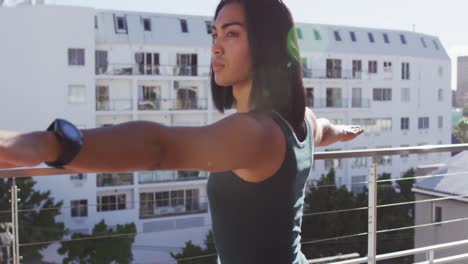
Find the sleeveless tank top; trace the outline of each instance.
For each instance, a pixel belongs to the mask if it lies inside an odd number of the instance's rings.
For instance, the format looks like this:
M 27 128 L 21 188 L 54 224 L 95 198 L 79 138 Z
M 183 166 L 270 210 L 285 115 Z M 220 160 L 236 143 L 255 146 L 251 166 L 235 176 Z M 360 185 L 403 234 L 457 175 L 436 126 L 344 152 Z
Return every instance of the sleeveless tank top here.
M 312 129 L 307 119 L 305 119 L 307 130 L 306 138 L 300 143 L 290 125 L 276 113 L 272 112 L 271 117 L 281 128 L 285 135 L 286 143 L 286 151 L 284 160 L 278 171 L 271 177 L 259 183 L 247 182 L 231 171 L 211 173 L 207 185 L 207 190 L 212 220 L 213 235 L 219 258 L 222 264 L 259 264 L 264 263 L 287 264 L 307 264 L 307 260 L 301 251 L 301 229 L 305 191 L 305 184 L 312 166 L 314 151 Z

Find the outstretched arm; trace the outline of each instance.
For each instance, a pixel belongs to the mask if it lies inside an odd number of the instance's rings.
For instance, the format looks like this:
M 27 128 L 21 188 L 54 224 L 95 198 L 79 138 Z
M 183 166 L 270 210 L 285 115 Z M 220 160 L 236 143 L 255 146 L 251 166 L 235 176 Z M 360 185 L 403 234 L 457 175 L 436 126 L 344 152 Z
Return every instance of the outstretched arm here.
M 262 118 L 249 114 L 234 114 L 208 126 L 196 127 L 169 127 L 154 122 L 136 121 L 129 122 L 109 127 L 82 130 L 84 144 L 76 158 L 65 167 L 69 169 L 84 172 L 118 172 L 152 170 L 195 170 L 218 171 L 240 169 L 248 169 L 263 161 L 270 159 L 274 149 L 271 143 L 274 137 L 271 129 Z M 35 166 L 45 161 L 52 161 L 58 158 L 61 148 L 53 132 L 16 133 L 4 131 L 0 131 L 0 168 L 7 168 L 19 166 Z
M 327 146 L 333 144 L 337 142 L 344 142 L 352 140 L 364 132 L 364 130 L 360 126 L 352 125 L 335 125 L 331 123 L 328 119 L 323 118 L 317 119 L 312 111 L 308 108 L 306 108 L 306 115 L 314 126 L 314 142 L 316 146 Z

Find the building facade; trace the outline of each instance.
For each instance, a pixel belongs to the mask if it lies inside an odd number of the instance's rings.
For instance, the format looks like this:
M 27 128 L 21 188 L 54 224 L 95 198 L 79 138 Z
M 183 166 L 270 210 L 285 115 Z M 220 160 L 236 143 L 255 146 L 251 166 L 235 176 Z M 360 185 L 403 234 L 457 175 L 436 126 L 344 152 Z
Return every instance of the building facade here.
M 44 129 L 57 117 L 65 118 L 85 129 L 112 125 L 135 120 L 146 120 L 174 126 L 198 126 L 213 123 L 234 112 L 219 113 L 213 108 L 209 79 L 211 51 L 211 17 L 128 12 L 75 7 L 40 5 L 30 6 L 0 7 L 0 83 L 1 87 L 0 108 L 4 115 L 0 115 L 1 129 L 27 131 Z M 450 113 L 451 101 L 449 57 L 437 37 L 413 32 L 314 24 L 296 23 L 302 60 L 304 84 L 309 105 L 318 117 L 325 117 L 338 124 L 360 124 L 367 132 L 355 141 L 337 144 L 317 151 L 394 147 L 450 143 Z M 112 174 L 81 174 L 65 176 L 36 177 L 38 189 L 50 190 L 53 196 L 65 202 L 60 218 L 71 231 L 88 233 L 103 218 L 109 226 L 133 222 L 137 225 L 138 234 L 133 247 L 135 262 L 171 261 L 170 252 L 178 252 L 188 240 L 201 245 L 211 223 L 207 204 L 206 189 L 207 173 L 165 171 Z M 370 160 L 365 157 L 345 160 L 316 161 L 310 177 L 311 184 L 331 168 L 336 168 L 337 182 L 356 192 L 361 191 L 369 173 Z M 379 172 L 389 172 L 395 179 L 409 168 L 443 159 L 445 154 L 432 154 L 412 157 L 382 157 Z M 56 261 L 55 248 L 47 251 L 45 260 Z
M 456 101 L 456 106 L 462 108 L 464 107 L 462 106 L 468 105 L 468 56 L 461 56 L 457 57 L 457 80 Z

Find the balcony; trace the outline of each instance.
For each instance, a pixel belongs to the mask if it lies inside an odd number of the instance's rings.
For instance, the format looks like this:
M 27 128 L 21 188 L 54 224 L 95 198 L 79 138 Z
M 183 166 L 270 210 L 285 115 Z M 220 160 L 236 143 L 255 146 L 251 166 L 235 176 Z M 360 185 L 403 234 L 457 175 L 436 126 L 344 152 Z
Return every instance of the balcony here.
M 163 101 L 168 102 L 170 106 L 169 110 L 207 110 L 208 108 L 208 99 L 206 98 L 187 98 L 185 99 L 166 99 Z
M 205 172 L 200 172 L 196 171 L 192 172 L 185 172 L 181 171 L 177 172 L 173 171 L 147 171 L 145 172 L 139 172 L 138 175 L 140 184 L 158 183 L 165 182 L 185 181 L 192 180 L 205 180 L 208 178 L 208 174 Z
M 440 182 L 446 179 L 468 176 L 467 170 L 453 173 L 442 170 L 429 174 L 425 173 L 405 178 L 394 177 L 383 179 L 377 177 L 382 167 L 377 164 L 382 156 L 406 157 L 423 154 L 435 155 L 442 153 L 468 150 L 468 144 L 457 145 L 443 145 L 343 151 L 333 151 L 316 153 L 314 157 L 316 161 L 324 160 L 365 158 L 371 160 L 365 182 L 352 182 L 360 186 L 364 184 L 367 188 L 366 205 L 355 208 L 334 209 L 311 212 L 306 208 L 302 220 L 315 219 L 321 216 L 330 216 L 340 219 L 344 219 L 343 224 L 350 220 L 347 215 L 358 212 L 364 215 L 360 223 L 366 229 L 353 234 L 333 232 L 341 227 L 325 225 L 313 227 L 330 231 L 328 237 L 308 237 L 304 234 L 301 242 L 303 250 L 316 247 L 331 248 L 336 245 L 345 245 L 350 250 L 338 256 L 323 256 L 319 259 L 311 259 L 309 263 L 334 263 L 338 264 L 371 263 L 409 263 L 400 261 L 401 257 L 410 256 L 419 256 L 418 264 L 427 263 L 451 263 L 468 259 L 468 254 L 462 251 L 445 251 L 468 247 L 468 240 L 462 239 L 446 242 L 435 242 L 426 246 L 413 247 L 390 252 L 380 245 L 385 244 L 398 245 L 400 231 L 411 230 L 417 234 L 427 234 L 427 227 L 436 230 L 437 235 L 442 235 L 446 227 L 467 223 L 468 217 L 451 217 L 439 215 L 441 210 L 424 209 L 424 205 L 451 201 L 455 202 L 466 201 L 466 195 L 445 194 L 443 198 L 433 198 L 402 202 L 398 199 L 389 203 L 382 203 L 380 199 L 387 191 L 398 183 L 410 180 L 418 184 L 429 179 L 435 179 L 431 182 Z M 4 221 L 3 225 L 10 228 L 3 228 L 11 241 L 4 247 L 10 254 L 13 263 L 20 263 L 21 252 L 29 247 L 40 245 L 50 245 L 57 242 L 48 240 L 25 241 L 27 237 L 22 236 L 23 241 L 18 239 L 21 232 L 28 232 L 30 227 L 21 224 L 28 215 L 23 215 L 32 210 L 19 207 L 18 195 L 21 194 L 16 185 L 16 180 L 23 177 L 54 175 L 66 175 L 80 173 L 75 171 L 46 168 L 12 169 L 0 170 L 0 178 L 11 178 L 10 193 L 11 209 L 3 208 Z M 139 219 L 161 218 L 171 216 L 198 213 L 207 213 L 208 200 L 195 189 L 164 191 L 138 186 L 139 198 L 135 203 Z M 405 225 L 382 229 L 379 224 L 382 220 L 393 221 L 395 215 L 386 211 L 392 208 L 408 207 L 415 206 L 416 214 L 421 213 L 416 210 L 423 208 L 422 213 L 435 216 L 434 221 L 420 223 L 416 222 Z M 83 238 L 62 238 L 59 243 L 87 243 L 98 240 L 112 241 L 118 237 L 102 235 Z M 359 238 L 365 238 L 366 254 L 353 253 L 359 245 L 354 242 Z M 317 189 L 335 188 L 336 184 L 323 185 L 316 182 L 311 184 Z M 138 230 L 124 235 L 147 236 L 152 233 Z M 32 212 L 58 209 L 50 205 L 39 209 L 33 207 Z M 214 258 L 216 254 L 191 257 L 202 262 L 204 258 Z M 457 228 L 458 232 L 449 232 L 445 235 L 454 235 L 465 232 L 465 228 Z M 98 206 L 93 203 L 86 205 L 90 208 Z M 175 263 L 175 260 L 169 261 L 163 260 L 164 263 Z M 461 158 L 456 164 L 465 164 Z M 44 232 L 56 232 L 45 228 Z M 10 217 L 5 222 L 5 215 Z
M 101 173 L 96 175 L 96 186 L 99 187 L 124 186 L 127 185 L 133 185 L 133 173 L 119 173 L 113 174 Z
M 155 65 L 133 64 L 109 64 L 109 65 L 97 67 L 96 70 L 96 75 L 98 76 L 102 75 L 121 76 L 189 76 L 204 77 L 208 77 L 210 72 L 211 66 L 189 65 Z
M 374 73 L 370 73 L 362 71 L 349 69 L 335 69 L 331 70 L 327 69 L 309 68 L 302 68 L 302 74 L 304 79 L 317 79 L 346 80 L 368 80 L 373 79 L 376 74 Z
M 131 99 L 112 99 L 110 100 L 97 100 L 96 103 L 96 111 L 131 111 L 133 108 Z
M 141 111 L 150 111 L 161 110 L 161 99 L 139 99 L 138 102 L 138 110 Z

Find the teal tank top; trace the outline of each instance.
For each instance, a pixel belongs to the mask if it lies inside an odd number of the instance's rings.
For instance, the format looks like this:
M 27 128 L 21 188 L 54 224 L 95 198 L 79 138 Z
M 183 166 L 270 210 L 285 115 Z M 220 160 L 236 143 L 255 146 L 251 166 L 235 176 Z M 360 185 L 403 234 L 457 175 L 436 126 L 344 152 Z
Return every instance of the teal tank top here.
M 286 141 L 286 151 L 285 158 L 280 168 L 273 176 L 259 183 L 247 182 L 231 171 L 211 173 L 208 180 L 207 190 L 212 220 L 213 235 L 216 247 L 221 264 L 259 264 L 264 263 L 287 264 L 307 264 L 307 260 L 301 251 L 301 229 L 305 191 L 305 184 L 312 166 L 314 149 L 312 128 L 306 118 L 307 133 L 305 139 L 300 143 L 291 127 L 274 111 L 270 116 L 281 128 L 285 135 Z

